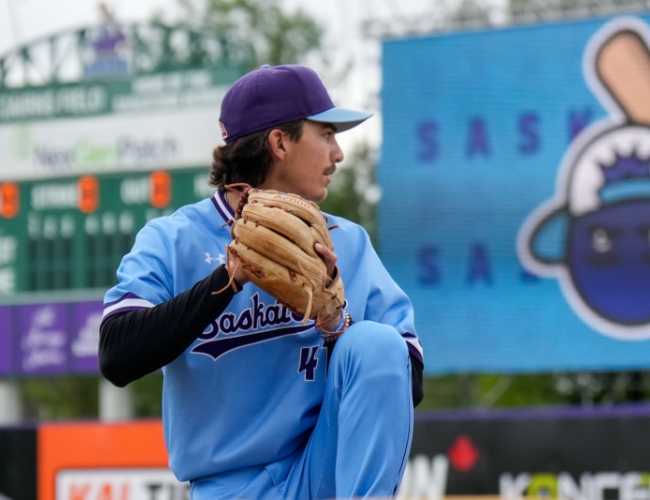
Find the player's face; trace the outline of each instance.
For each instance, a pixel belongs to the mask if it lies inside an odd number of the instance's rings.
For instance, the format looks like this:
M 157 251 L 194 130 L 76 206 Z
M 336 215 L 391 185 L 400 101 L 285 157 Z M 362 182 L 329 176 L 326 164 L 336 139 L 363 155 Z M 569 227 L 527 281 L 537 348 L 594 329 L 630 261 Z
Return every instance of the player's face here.
M 344 155 L 336 140 L 335 129 L 330 125 L 307 120 L 304 124 L 302 137 L 296 142 L 289 141 L 288 135 L 283 143 L 286 152 L 283 159 L 274 163 L 266 180 L 260 187 L 267 189 L 272 189 L 297 194 L 307 199 L 318 202 L 324 200 L 327 195 L 327 188 L 331 181 L 330 176 L 336 171 L 336 164 L 343 160 Z

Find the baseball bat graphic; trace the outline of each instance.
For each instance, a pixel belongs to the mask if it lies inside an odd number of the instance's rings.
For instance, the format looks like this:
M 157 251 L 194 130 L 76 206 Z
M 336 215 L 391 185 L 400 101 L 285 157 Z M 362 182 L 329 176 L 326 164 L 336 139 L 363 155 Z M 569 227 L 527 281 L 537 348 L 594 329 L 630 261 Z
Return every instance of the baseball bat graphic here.
M 646 44 L 639 34 L 633 31 L 627 30 L 618 32 L 603 43 L 596 56 L 596 72 L 600 80 L 631 122 L 650 126 L 650 52 Z

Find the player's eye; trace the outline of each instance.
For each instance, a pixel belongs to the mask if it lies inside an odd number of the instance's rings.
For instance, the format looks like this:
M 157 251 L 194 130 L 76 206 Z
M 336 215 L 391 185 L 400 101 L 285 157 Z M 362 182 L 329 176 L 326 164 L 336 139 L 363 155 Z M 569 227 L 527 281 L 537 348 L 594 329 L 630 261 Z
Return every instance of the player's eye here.
M 610 251 L 612 249 L 613 243 L 612 238 L 608 231 L 603 228 L 597 228 L 593 230 L 591 240 L 593 249 L 597 252 L 602 253 Z

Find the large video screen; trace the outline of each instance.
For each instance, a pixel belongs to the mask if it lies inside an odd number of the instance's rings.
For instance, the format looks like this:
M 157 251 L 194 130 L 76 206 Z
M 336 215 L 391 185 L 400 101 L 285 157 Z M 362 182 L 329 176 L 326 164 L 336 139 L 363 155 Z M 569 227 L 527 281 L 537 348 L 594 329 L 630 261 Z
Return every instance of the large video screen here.
M 466 372 L 531 372 L 638 369 L 650 367 L 650 191 L 650 15 L 594 19 L 445 34 L 428 37 L 388 40 L 383 43 L 383 143 L 378 174 L 383 193 L 379 219 L 379 252 L 389 271 L 412 299 L 416 313 L 416 324 L 425 352 L 426 373 L 434 374 Z

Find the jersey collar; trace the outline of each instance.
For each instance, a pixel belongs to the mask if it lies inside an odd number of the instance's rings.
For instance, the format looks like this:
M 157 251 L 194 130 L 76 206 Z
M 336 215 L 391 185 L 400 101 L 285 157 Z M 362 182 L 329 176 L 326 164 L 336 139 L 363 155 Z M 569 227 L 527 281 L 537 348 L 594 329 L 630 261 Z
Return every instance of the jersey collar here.
M 233 210 L 228 203 L 225 197 L 225 193 L 218 189 L 214 195 L 211 200 L 215 207 L 217 211 L 226 223 L 232 222 L 235 218 L 235 214 Z

